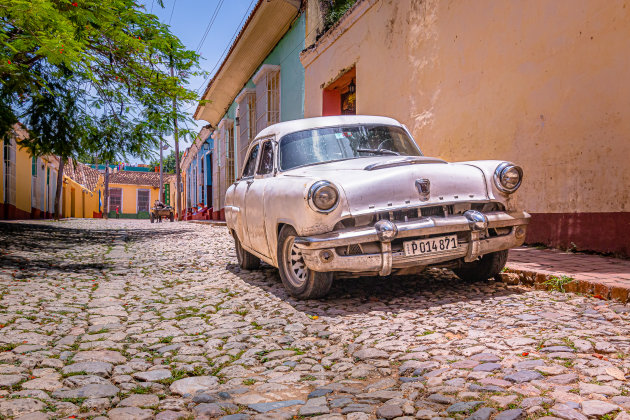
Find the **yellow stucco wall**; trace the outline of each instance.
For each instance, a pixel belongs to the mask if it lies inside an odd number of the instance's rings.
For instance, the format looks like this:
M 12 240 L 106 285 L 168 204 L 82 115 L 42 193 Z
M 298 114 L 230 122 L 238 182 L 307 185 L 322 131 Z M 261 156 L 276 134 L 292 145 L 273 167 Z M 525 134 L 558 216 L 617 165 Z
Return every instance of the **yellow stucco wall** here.
M 168 185 L 169 183 L 170 195 L 169 193 L 170 199 L 170 204 L 175 210 L 176 206 L 176 183 L 175 179 L 171 179 L 173 180 L 169 180 Z M 184 174 L 182 171 L 181 176 L 182 182 L 184 182 L 184 186 L 186 185 L 184 181 Z M 182 192 L 182 196 L 184 196 L 183 190 Z
M 150 190 L 150 196 L 149 207 L 152 207 L 154 202 L 159 196 L 159 189 L 149 186 L 130 185 L 110 183 L 109 188 L 122 188 L 122 206 L 121 213 L 133 214 L 137 213 L 137 190 L 141 189 Z M 115 211 L 115 206 L 110 206 L 110 211 Z
M 16 207 L 20 210 L 31 213 L 31 192 L 32 162 L 31 157 L 27 150 L 17 146 L 16 151 Z
M 532 0 L 428 1 L 364 0 L 369 9 L 333 43 L 323 41 L 316 51 L 303 54 L 302 60 L 306 68 L 305 117 L 319 116 L 322 111 L 322 87 L 336 78 L 341 70 L 356 65 L 357 113 L 392 116 L 408 126 L 425 154 L 442 157 L 448 160 L 497 159 L 511 160 L 523 165 L 526 180 L 517 197 L 518 204 L 533 212 L 621 212 L 630 210 L 630 138 L 630 85 L 627 81 L 629 68 L 630 4 L 621 0 Z
M 3 199 L 4 195 L 4 143 L 1 139 L 0 142 L 0 201 Z
M 32 217 L 32 211 L 34 207 L 43 213 L 47 211 L 52 214 L 54 210 L 54 185 L 57 175 L 57 162 L 47 157 L 38 158 L 38 178 L 32 178 L 32 157 L 26 150 L 17 146 L 16 151 L 16 208 L 22 212 L 17 214 L 18 218 Z M 102 178 L 96 190 L 91 193 L 66 175 L 62 191 L 62 217 L 71 217 L 72 213 L 71 202 L 72 189 L 75 190 L 74 216 L 92 218 L 94 212 L 98 212 L 98 190 L 102 188 Z M 4 195 L 4 170 L 3 166 L 4 162 L 0 162 L 0 201 Z M 34 180 L 36 181 L 37 193 L 37 203 L 33 202 L 32 188 Z M 48 167 L 50 170 L 50 185 L 46 184 Z M 0 152 L 4 143 L 0 142 Z M 40 214 L 34 217 L 44 217 Z
M 1 139 L 0 142 L 0 201 L 3 199 L 4 195 L 4 143 Z
M 95 212 L 98 212 L 99 204 L 99 198 L 98 191 L 102 189 L 102 180 L 100 180 L 97 188 L 92 192 L 85 189 L 79 184 L 67 177 L 64 177 L 63 195 L 62 206 L 63 210 L 62 213 L 63 217 L 73 217 L 72 208 L 72 190 L 74 190 L 75 199 L 74 206 L 74 217 L 79 218 L 92 218 Z

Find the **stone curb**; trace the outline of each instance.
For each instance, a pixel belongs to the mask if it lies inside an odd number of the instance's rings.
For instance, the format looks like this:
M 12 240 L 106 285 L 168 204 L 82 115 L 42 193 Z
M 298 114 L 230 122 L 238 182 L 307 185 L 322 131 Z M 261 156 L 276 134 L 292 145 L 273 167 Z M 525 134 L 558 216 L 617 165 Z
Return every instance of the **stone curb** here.
M 205 220 L 186 220 L 185 222 L 189 223 L 193 223 L 206 225 L 219 226 L 227 226 L 227 223 L 224 221 L 219 221 L 209 220 L 211 221 Z
M 587 295 L 592 295 L 607 300 L 614 300 L 623 303 L 630 302 L 630 286 L 618 285 L 620 284 L 611 285 L 600 282 L 587 280 L 574 280 L 561 286 L 565 292 L 579 293 Z M 498 280 L 510 285 L 523 285 L 533 287 L 538 290 L 553 290 L 552 277 L 559 277 L 561 274 L 550 274 L 524 270 L 512 269 L 508 267 L 501 273 L 497 277 Z

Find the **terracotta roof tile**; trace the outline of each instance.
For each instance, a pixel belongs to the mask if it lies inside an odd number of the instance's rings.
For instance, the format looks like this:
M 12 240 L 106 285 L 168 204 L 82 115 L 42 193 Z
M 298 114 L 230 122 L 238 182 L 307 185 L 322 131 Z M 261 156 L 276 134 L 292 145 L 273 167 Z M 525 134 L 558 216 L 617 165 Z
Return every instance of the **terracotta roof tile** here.
M 96 170 L 87 165 L 77 162 L 72 159 L 69 159 L 64 166 L 64 174 L 79 184 L 87 188 L 88 190 L 93 192 L 96 188 L 101 174 Z
M 120 171 L 115 173 L 110 174 L 109 181 L 110 184 L 121 184 L 132 185 L 149 186 L 159 188 L 159 172 L 146 172 L 124 171 Z M 163 174 L 164 183 L 168 183 L 175 175 L 169 174 L 171 175 Z

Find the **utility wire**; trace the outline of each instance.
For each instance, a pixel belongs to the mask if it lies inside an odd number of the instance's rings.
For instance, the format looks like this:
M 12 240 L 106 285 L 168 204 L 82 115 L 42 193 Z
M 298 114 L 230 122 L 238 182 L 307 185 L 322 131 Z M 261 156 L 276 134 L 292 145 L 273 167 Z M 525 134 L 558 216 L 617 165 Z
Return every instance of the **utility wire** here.
M 173 14 L 177 0 L 174 0 L 173 6 L 171 12 L 169 19 L 168 25 L 170 26 L 173 15 Z
M 196 49 L 196 51 L 197 55 L 200 51 L 208 35 L 210 30 L 214 23 L 218 14 L 219 10 L 223 4 L 224 0 L 219 0 L 212 15 L 209 23 L 206 28 L 202 37 Z
M 243 17 L 241 21 L 237 27 L 236 30 L 228 43 L 226 47 L 207 77 L 199 88 L 195 89 L 198 93 L 204 86 L 206 86 L 212 76 L 214 71 L 219 65 L 222 61 L 224 56 L 232 44 L 238 33 L 241 29 L 241 27 L 246 19 L 250 12 L 250 9 L 255 0 L 252 0 L 247 8 Z

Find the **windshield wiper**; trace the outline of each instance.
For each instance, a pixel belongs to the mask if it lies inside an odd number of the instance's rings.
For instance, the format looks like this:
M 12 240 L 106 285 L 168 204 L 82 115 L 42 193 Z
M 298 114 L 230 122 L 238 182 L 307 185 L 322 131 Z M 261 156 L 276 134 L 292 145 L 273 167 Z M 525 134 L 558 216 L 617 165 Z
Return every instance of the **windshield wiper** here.
M 385 155 L 395 155 L 397 156 L 401 155 L 397 152 L 387 149 L 365 149 L 359 148 L 361 149 L 356 149 L 357 152 L 368 153 L 380 154 Z

